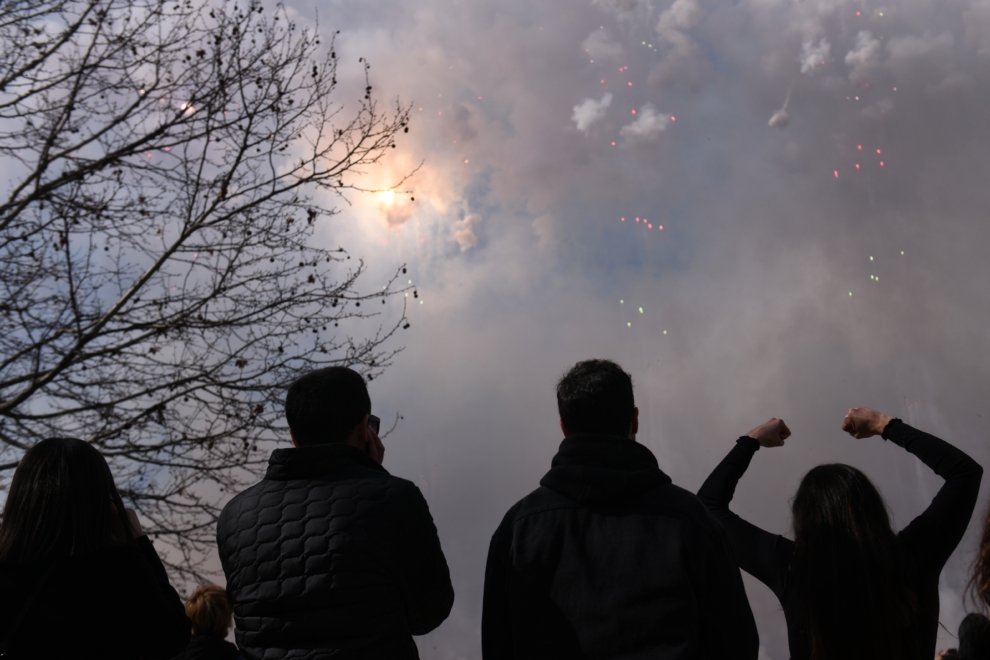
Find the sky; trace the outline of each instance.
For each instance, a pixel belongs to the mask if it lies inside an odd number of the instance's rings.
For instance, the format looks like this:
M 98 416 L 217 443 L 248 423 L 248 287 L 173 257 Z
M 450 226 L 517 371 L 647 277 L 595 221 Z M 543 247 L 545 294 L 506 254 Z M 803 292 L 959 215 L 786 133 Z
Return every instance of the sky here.
M 790 534 L 789 502 L 802 475 L 815 464 L 840 461 L 862 468 L 883 491 L 898 530 L 924 509 L 942 482 L 910 454 L 878 438 L 856 441 L 839 430 L 851 406 L 871 406 L 936 434 L 990 466 L 985 419 L 990 382 L 990 222 L 990 112 L 990 0 L 736 0 L 319 0 L 315 3 L 290 1 L 298 21 L 337 31 L 344 86 L 361 84 L 359 57 L 367 58 L 376 96 L 412 106 L 412 128 L 386 163 L 365 173 L 364 185 L 386 189 L 420 166 L 394 194 L 355 197 L 314 238 L 368 260 L 367 290 L 403 262 L 419 297 L 408 297 L 410 328 L 399 335 L 405 349 L 371 388 L 374 409 L 384 420 L 404 416 L 386 445 L 385 468 L 419 485 L 430 504 L 452 574 L 456 599 L 450 618 L 434 632 L 416 640 L 424 660 L 478 659 L 484 569 L 489 541 L 506 510 L 538 485 L 560 443 L 553 386 L 565 369 L 583 358 L 613 358 L 633 375 L 641 418 L 640 440 L 677 484 L 695 491 L 740 435 L 776 415 L 794 431 L 784 448 L 759 452 L 737 490 L 733 510 L 769 531 Z M 942 573 L 940 649 L 948 646 L 966 610 L 962 596 L 987 500 L 985 486 L 968 533 Z M 779 606 L 768 588 L 744 576 L 760 632 L 762 659 L 787 659 L 786 631 Z

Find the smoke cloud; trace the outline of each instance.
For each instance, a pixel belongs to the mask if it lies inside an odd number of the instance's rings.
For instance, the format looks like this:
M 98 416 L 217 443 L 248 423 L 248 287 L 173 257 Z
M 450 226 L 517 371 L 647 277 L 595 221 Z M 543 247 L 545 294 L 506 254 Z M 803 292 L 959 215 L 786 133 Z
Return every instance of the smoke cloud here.
M 670 116 L 659 113 L 652 104 L 648 103 L 640 108 L 634 121 L 620 129 L 620 136 L 630 143 L 635 144 L 641 144 L 655 141 L 667 128 L 670 123 Z
M 790 101 L 790 97 L 791 91 L 789 90 L 785 99 L 783 106 L 772 115 L 768 123 L 770 127 L 782 130 L 787 127 L 790 121 L 790 117 L 787 111 L 787 107 Z
M 825 65 L 830 56 L 830 45 L 827 39 L 823 38 L 816 44 L 812 39 L 803 43 L 800 58 L 801 67 L 799 71 L 803 74 L 813 73 L 817 68 Z
M 845 58 L 846 65 L 850 67 L 849 79 L 852 84 L 864 83 L 880 64 L 881 44 L 868 30 L 862 30 L 857 35 L 854 49 L 848 52 Z
M 773 128 L 777 128 L 781 130 L 787 127 L 790 121 L 790 117 L 784 106 L 773 114 L 768 122 L 768 125 Z
M 846 0 L 813 2 L 646 0 L 471 0 L 335 0 L 323 29 L 339 29 L 340 101 L 347 109 L 365 86 L 359 57 L 369 58 L 373 88 L 385 107 L 396 98 L 413 106 L 413 121 L 388 160 L 368 171 L 364 187 L 385 190 L 412 172 L 390 214 L 374 195 L 349 197 L 315 239 L 365 258 L 367 288 L 381 288 L 393 266 L 405 262 L 419 298 L 407 298 L 410 327 L 396 338 L 406 348 L 370 387 L 376 415 L 405 417 L 386 443 L 385 468 L 418 484 L 429 502 L 452 570 L 457 598 L 452 615 L 437 631 L 417 640 L 423 660 L 479 660 L 481 600 L 488 541 L 508 507 L 537 486 L 561 440 L 553 391 L 555 379 L 579 358 L 611 357 L 633 374 L 643 442 L 677 484 L 695 491 L 741 433 L 776 415 L 795 432 L 786 447 L 758 453 L 732 501 L 736 513 L 774 533 L 790 534 L 789 502 L 804 472 L 822 462 L 846 462 L 865 470 L 883 492 L 899 530 L 923 510 L 943 482 L 909 453 L 876 439 L 853 441 L 838 428 L 848 407 L 868 405 L 942 436 L 990 467 L 985 417 L 990 385 L 986 330 L 990 325 L 989 205 L 990 5 L 986 0 L 905 0 L 884 6 Z M 786 631 L 777 601 L 762 584 L 745 577 L 766 659 L 787 660 Z M 979 523 L 976 519 L 942 574 L 942 623 L 955 631 Z M 292 0 L 300 26 L 315 20 L 310 4 Z M 597 58 L 586 51 L 594 34 L 603 34 Z M 382 322 L 401 311 L 381 304 Z M 955 642 L 940 631 L 940 649 Z M 975 518 L 987 511 L 984 491 Z M 793 90 L 783 108 L 778 95 Z
M 587 132 L 591 126 L 604 118 L 612 101 L 612 94 L 606 92 L 601 99 L 597 101 L 591 98 L 587 98 L 573 108 L 572 120 L 575 122 L 577 129 L 583 132 Z
M 478 215 L 472 214 L 455 223 L 454 239 L 459 245 L 462 252 L 478 245 L 478 238 L 473 229 L 473 226 L 479 223 L 481 219 Z
M 624 54 L 624 50 L 620 43 L 613 40 L 611 34 L 601 29 L 592 32 L 582 43 L 582 47 L 592 60 L 609 61 L 615 62 L 620 61 Z

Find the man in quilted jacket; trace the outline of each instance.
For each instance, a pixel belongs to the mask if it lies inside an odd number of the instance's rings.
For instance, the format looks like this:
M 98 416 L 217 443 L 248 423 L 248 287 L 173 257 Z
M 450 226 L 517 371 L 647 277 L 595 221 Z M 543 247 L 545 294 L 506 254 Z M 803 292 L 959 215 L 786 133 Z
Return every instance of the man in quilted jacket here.
M 220 514 L 217 532 L 219 552 L 233 606 L 238 646 L 248 660 L 283 658 L 312 660 L 361 658 L 414 659 L 419 657 L 412 635 L 424 635 L 439 626 L 449 614 L 454 597 L 446 561 L 425 499 L 413 483 L 390 475 L 382 466 L 384 450 L 370 417 L 371 403 L 363 377 L 349 368 L 333 367 L 306 374 L 291 385 L 286 400 L 286 415 L 294 447 L 274 450 L 264 480 L 233 498 Z
M 574 366 L 560 381 L 557 388 L 558 407 L 564 439 L 539 487 L 509 510 L 492 538 L 486 571 L 482 620 L 482 651 L 484 660 L 577 660 L 595 658 L 756 660 L 759 649 L 758 635 L 739 571 L 725 532 L 697 496 L 672 484 L 649 449 L 635 441 L 639 426 L 630 376 L 612 361 L 589 359 Z

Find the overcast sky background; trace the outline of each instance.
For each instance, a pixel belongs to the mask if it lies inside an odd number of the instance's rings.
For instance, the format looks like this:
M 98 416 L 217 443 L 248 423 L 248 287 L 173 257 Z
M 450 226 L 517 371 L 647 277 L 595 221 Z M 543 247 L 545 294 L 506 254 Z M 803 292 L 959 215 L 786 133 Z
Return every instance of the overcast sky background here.
M 422 161 L 423 167 L 394 198 L 369 194 L 324 226 L 317 238 L 370 260 L 369 291 L 393 266 L 406 261 L 420 298 L 409 297 L 411 328 L 399 335 L 407 349 L 371 388 L 375 411 L 386 420 L 398 410 L 406 419 L 387 442 L 386 468 L 419 484 L 430 504 L 452 573 L 457 598 L 450 618 L 435 632 L 417 640 L 423 659 L 480 659 L 480 623 L 484 568 L 489 539 L 507 509 L 539 484 L 559 443 L 553 384 L 566 368 L 582 358 L 611 357 L 632 373 L 641 414 L 640 437 L 677 484 L 695 491 L 741 433 L 775 415 L 795 432 L 784 448 L 759 452 L 737 492 L 733 510 L 770 531 L 790 533 L 789 502 L 803 473 L 820 462 L 844 461 L 862 468 L 882 488 L 899 530 L 925 507 L 942 482 L 908 453 L 878 439 L 854 441 L 838 429 L 849 406 L 872 406 L 943 437 L 990 466 L 986 436 L 990 323 L 990 162 L 990 0 L 905 0 L 888 4 L 845 0 L 676 0 L 319 0 L 321 31 L 341 30 L 337 47 L 348 85 L 359 75 L 358 57 L 368 57 L 376 95 L 413 104 L 413 121 L 388 164 L 367 174 L 365 185 L 387 187 Z M 983 492 L 972 525 L 942 575 L 942 623 L 954 633 L 965 611 L 961 597 L 987 498 Z M 746 576 L 765 658 L 787 658 L 784 619 L 770 590 Z M 311 3 L 292 2 L 301 23 L 318 16 Z M 955 644 L 942 630 L 939 647 Z

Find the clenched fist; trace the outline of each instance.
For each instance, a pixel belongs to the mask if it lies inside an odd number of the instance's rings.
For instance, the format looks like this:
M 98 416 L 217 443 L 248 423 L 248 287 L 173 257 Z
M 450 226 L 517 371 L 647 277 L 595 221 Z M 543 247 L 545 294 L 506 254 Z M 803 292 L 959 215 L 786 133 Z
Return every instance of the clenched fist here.
M 785 441 L 791 434 L 791 432 L 782 419 L 772 418 L 769 421 L 755 428 L 748 433 L 747 436 L 757 440 L 761 447 L 774 447 L 783 446 Z
M 842 423 L 842 430 L 859 439 L 866 438 L 882 434 L 887 425 L 893 418 L 870 408 L 859 407 L 849 409 Z

